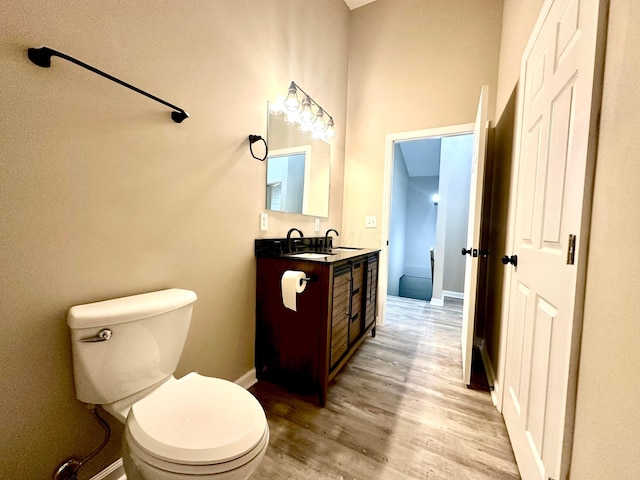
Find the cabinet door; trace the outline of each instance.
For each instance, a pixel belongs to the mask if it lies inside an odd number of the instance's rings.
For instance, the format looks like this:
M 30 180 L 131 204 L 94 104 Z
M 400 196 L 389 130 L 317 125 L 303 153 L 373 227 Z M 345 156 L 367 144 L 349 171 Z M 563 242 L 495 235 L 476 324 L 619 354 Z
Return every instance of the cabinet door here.
M 376 256 L 368 258 L 367 265 L 366 287 L 365 296 L 365 330 L 375 323 L 376 315 L 376 307 L 377 303 L 376 299 L 377 289 L 378 265 L 378 260 Z
M 362 335 L 364 329 L 362 311 L 362 301 L 364 286 L 364 261 L 357 261 L 352 266 L 352 277 L 351 300 L 351 307 L 349 327 L 349 343 L 352 344 Z
M 333 367 L 342 357 L 346 353 L 348 346 L 348 335 L 350 311 L 351 273 L 351 269 L 343 269 L 335 272 L 334 278 L 331 329 L 330 367 Z

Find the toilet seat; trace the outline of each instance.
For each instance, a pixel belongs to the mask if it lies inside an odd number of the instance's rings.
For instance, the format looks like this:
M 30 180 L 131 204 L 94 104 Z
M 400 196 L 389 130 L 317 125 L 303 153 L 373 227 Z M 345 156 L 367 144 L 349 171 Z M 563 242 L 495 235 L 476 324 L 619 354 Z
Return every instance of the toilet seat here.
M 130 450 L 142 460 L 161 469 L 178 473 L 219 473 L 241 467 L 257 456 L 266 448 L 268 441 L 268 426 L 263 409 L 255 397 L 243 388 L 229 381 L 202 376 L 194 372 L 178 380 L 172 378 L 149 395 L 133 405 L 127 418 L 125 435 Z

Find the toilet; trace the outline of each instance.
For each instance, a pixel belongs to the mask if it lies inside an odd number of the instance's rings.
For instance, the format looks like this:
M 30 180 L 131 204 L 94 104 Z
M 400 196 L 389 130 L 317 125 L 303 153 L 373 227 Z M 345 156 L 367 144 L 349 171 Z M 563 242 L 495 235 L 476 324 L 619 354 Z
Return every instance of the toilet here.
M 249 478 L 264 456 L 269 440 L 269 430 L 264 410 L 253 395 L 235 383 L 221 379 L 202 376 L 194 371 L 177 380 L 174 375 L 187 335 L 196 294 L 189 290 L 170 289 L 71 307 L 67 319 L 71 334 L 74 375 L 77 399 L 85 403 L 99 405 L 125 425 L 123 440 L 123 461 L 127 480 L 239 480 Z

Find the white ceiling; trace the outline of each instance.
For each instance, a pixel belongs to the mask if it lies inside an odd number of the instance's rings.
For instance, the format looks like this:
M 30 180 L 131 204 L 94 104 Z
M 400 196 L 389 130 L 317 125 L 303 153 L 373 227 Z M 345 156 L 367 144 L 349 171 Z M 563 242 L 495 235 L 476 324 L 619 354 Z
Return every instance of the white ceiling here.
M 350 10 L 353 10 L 360 7 L 373 2 L 374 0 L 344 0 Z

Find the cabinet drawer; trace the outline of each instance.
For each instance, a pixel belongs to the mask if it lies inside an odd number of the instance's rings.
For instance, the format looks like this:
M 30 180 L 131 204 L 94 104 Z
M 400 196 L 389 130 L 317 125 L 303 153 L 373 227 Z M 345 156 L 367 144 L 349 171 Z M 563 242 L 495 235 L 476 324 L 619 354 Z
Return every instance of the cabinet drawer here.
M 352 298 L 352 316 L 355 316 L 361 310 L 361 306 L 362 296 L 360 295 L 354 295 Z
M 356 264 L 358 265 L 354 265 L 353 272 L 353 288 L 354 290 L 361 287 L 363 282 L 363 268 L 362 264 Z

